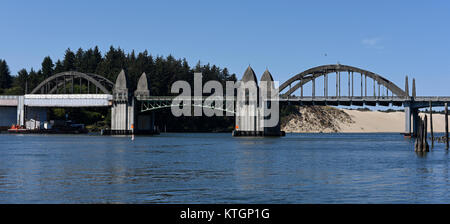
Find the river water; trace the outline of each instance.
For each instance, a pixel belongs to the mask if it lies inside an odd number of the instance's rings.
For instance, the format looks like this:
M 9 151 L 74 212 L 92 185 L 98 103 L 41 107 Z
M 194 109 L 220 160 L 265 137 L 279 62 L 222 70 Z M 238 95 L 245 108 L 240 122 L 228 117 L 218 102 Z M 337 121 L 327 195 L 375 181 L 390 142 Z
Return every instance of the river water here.
M 415 154 L 412 140 L 405 139 L 399 134 L 289 134 L 281 138 L 234 138 L 228 133 L 164 133 L 159 136 L 137 137 L 133 141 L 128 137 L 116 137 L 85 135 L 0 135 L 0 203 L 450 203 L 449 167 L 450 157 L 443 144 L 437 144 L 434 150 L 424 155 Z

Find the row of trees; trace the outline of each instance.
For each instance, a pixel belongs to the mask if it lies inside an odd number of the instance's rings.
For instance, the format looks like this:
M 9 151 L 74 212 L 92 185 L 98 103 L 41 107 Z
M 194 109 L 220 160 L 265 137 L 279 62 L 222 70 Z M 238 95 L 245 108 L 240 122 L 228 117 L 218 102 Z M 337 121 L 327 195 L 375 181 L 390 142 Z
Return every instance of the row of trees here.
M 76 53 L 67 48 L 63 60 L 58 60 L 54 63 L 49 56 L 45 57 L 41 64 L 41 69 L 36 71 L 32 68 L 28 71 L 25 69 L 20 70 L 15 77 L 11 75 L 7 64 L 5 60 L 0 60 L 0 94 L 6 95 L 23 94 L 30 92 L 35 87 L 45 79 L 54 74 L 65 71 L 77 71 L 87 73 L 95 73 L 105 77 L 114 82 L 121 69 L 125 69 L 128 75 L 131 89 L 136 88 L 137 81 L 142 72 L 146 72 L 149 76 L 153 95 L 165 95 L 169 94 L 171 85 L 174 81 L 181 80 L 185 80 L 192 84 L 194 72 L 202 72 L 205 82 L 211 80 L 217 80 L 223 82 L 230 80 L 236 80 L 235 74 L 230 74 L 226 68 L 222 69 L 214 65 L 207 64 L 202 66 L 199 61 L 195 67 L 191 68 L 185 59 L 176 59 L 170 55 L 166 57 L 158 56 L 155 58 L 146 51 L 138 53 L 132 52 L 127 54 L 120 48 L 115 49 L 112 45 L 108 52 L 103 56 L 97 47 L 86 50 L 78 49 Z
M 7 95 L 20 95 L 29 93 L 40 83 L 52 75 L 65 71 L 77 71 L 87 73 L 94 73 L 105 77 L 114 82 L 121 69 L 125 69 L 129 79 L 131 91 L 135 90 L 139 78 L 143 71 L 147 73 L 151 86 L 151 95 L 169 95 L 171 84 L 176 81 L 180 80 L 184 80 L 193 85 L 194 72 L 203 72 L 203 81 L 216 80 L 224 84 L 227 81 L 236 81 L 236 74 L 230 74 L 226 68 L 221 68 L 217 66 L 208 64 L 203 65 L 199 62 L 191 68 L 186 59 L 176 59 L 171 55 L 166 57 L 160 56 L 154 57 L 146 51 L 125 53 L 122 49 L 111 47 L 103 56 L 97 47 L 92 48 L 87 50 L 79 49 L 75 52 L 70 49 L 66 50 L 63 59 L 55 62 L 48 56 L 43 59 L 40 70 L 29 69 L 31 70 L 22 69 L 15 75 L 11 75 L 7 64 L 5 60 L 0 60 L 0 94 Z M 227 117 L 188 117 L 174 118 L 169 109 L 156 112 L 157 120 L 156 124 L 162 129 L 166 129 L 169 131 L 195 131 L 228 130 L 233 128 L 234 119 Z M 89 109 L 85 108 L 67 109 L 62 109 L 70 113 L 79 120 L 77 122 L 90 124 L 92 119 L 87 120 L 83 120 L 84 116 L 77 115 L 93 112 L 98 116 L 105 118 L 106 124 L 109 116 L 109 110 L 99 109 Z M 57 114 L 64 115 L 60 108 L 56 114 L 53 110 L 51 116 L 54 118 L 58 118 Z

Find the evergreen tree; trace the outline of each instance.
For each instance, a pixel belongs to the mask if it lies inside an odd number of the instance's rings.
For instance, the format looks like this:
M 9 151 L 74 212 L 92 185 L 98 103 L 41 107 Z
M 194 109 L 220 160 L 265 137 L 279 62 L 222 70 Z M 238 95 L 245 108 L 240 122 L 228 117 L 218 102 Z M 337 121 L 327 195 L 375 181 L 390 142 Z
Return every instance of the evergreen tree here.
M 11 87 L 12 82 L 12 78 L 10 75 L 9 67 L 8 66 L 5 60 L 0 60 L 0 89 L 6 89 Z
M 19 71 L 17 76 L 14 80 L 13 85 L 15 87 L 19 87 L 21 91 L 21 94 L 25 94 L 26 83 L 28 78 L 28 73 L 26 69 L 23 69 Z
M 27 93 L 31 93 L 34 88 L 38 85 L 39 85 L 40 81 L 40 72 L 36 72 L 32 67 L 29 73 L 28 78 L 26 83 L 27 87 Z
M 76 51 L 78 52 L 75 54 L 74 66 L 76 71 L 83 72 L 87 72 L 88 61 L 87 56 L 87 52 L 85 53 L 82 48 L 80 48 Z
M 72 71 L 76 69 L 75 64 L 75 54 L 68 48 L 65 53 L 64 59 L 62 63 L 63 63 L 63 67 L 65 71 Z
M 55 64 L 54 74 L 56 74 L 64 71 L 65 70 L 63 64 L 59 59 Z
M 91 73 L 95 73 L 99 64 L 101 63 L 103 59 L 101 53 L 96 45 L 95 48 L 93 50 L 89 49 L 87 54 L 88 60 L 87 72 Z
M 45 57 L 41 65 L 42 67 L 41 71 L 42 71 L 43 78 L 45 79 L 49 77 L 54 74 L 53 73 L 54 65 L 50 57 L 51 56 L 46 56 L 48 57 Z M 23 72 L 22 69 L 21 72 Z M 25 71 L 26 73 L 26 70 Z
M 106 54 L 104 59 L 99 65 L 97 68 L 97 74 L 101 75 L 110 80 L 114 83 L 118 75 L 122 69 L 127 69 L 127 59 L 124 52 L 119 48 L 116 50 L 112 45 L 109 50 Z

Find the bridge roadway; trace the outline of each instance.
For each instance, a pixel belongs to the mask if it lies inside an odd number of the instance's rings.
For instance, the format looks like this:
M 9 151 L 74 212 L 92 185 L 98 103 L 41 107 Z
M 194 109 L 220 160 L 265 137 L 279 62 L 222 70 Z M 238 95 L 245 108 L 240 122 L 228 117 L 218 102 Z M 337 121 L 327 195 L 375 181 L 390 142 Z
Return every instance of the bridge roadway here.
M 408 97 L 387 96 L 375 97 L 370 96 L 366 97 L 348 97 L 344 96 L 336 97 L 335 96 L 331 97 L 317 96 L 313 97 L 309 96 L 280 96 L 278 100 L 281 103 L 300 105 L 324 105 L 339 106 L 337 105 L 349 106 L 353 105 L 358 106 L 365 106 L 363 105 L 374 106 L 378 105 L 381 106 L 412 106 L 416 108 L 420 108 L 429 107 L 429 103 L 431 102 L 433 107 L 444 106 L 445 103 L 450 103 L 450 97 L 446 96 L 430 96 Z M 152 102 L 171 103 L 176 96 L 150 96 L 143 98 L 138 98 L 137 101 L 148 102 Z M 203 101 L 209 97 L 204 96 L 202 97 L 178 97 L 178 99 L 183 100 Z M 211 100 L 215 99 L 222 100 L 224 97 L 210 97 Z M 224 100 L 236 100 L 236 97 L 228 97 Z
M 22 96 L 0 96 L 0 106 L 18 106 L 22 97 L 23 99 L 23 105 L 31 107 L 104 107 L 111 106 L 112 99 L 112 95 L 108 94 L 29 94 Z
M 450 97 L 445 96 L 443 97 L 430 96 L 412 97 L 396 97 L 398 96 L 390 97 L 348 97 L 344 96 L 338 97 L 325 97 L 321 96 L 311 97 L 305 97 L 291 96 L 287 97 L 283 96 L 278 100 L 282 103 L 290 103 L 302 105 L 331 105 L 335 106 L 340 105 L 351 106 L 349 105 L 361 106 L 365 105 L 372 106 L 390 106 L 388 105 L 397 106 L 408 106 L 414 103 L 414 107 L 417 108 L 429 107 L 430 101 L 434 107 L 442 106 L 446 103 L 450 103 Z
M 348 106 L 352 105 L 359 106 L 367 105 L 372 106 L 380 105 L 378 106 L 407 106 L 413 103 L 415 108 L 429 107 L 429 102 L 432 102 L 432 107 L 444 106 L 445 103 L 450 103 L 450 97 L 444 96 L 440 97 L 436 96 L 402 97 L 393 96 L 375 97 L 349 97 L 343 96 L 339 97 L 331 96 L 326 97 L 322 96 L 317 96 L 313 97 L 309 96 L 280 96 L 279 101 L 281 103 L 289 103 L 299 105 L 329 105 L 336 106 L 341 105 Z M 0 106 L 17 106 L 20 102 L 19 98 L 23 97 L 25 106 L 34 107 L 104 107 L 111 106 L 113 96 L 109 94 L 29 94 L 22 96 L 0 96 Z M 143 98 L 138 98 L 137 101 L 152 102 L 161 102 L 170 103 L 177 96 L 150 96 Z M 191 99 L 204 101 L 207 97 L 196 98 L 192 97 Z M 235 97 L 227 97 L 227 100 L 235 100 Z M 215 98 L 209 98 L 223 100 L 222 96 Z M 183 99 L 187 98 L 179 98 Z
M 7 95 L 0 95 L 0 106 L 17 106 L 19 102 L 19 97 L 21 96 Z

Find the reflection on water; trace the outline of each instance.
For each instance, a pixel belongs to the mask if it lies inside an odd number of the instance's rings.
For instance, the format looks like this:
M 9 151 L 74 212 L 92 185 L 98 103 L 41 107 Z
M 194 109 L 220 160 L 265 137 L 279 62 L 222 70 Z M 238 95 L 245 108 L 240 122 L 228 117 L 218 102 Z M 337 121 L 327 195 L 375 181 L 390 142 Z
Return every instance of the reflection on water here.
M 114 137 L 79 135 L 0 135 L 0 203 L 450 203 L 448 171 L 449 156 L 443 145 L 437 143 L 434 149 L 427 153 L 415 153 L 413 141 L 396 134 L 290 134 L 282 138 L 234 138 L 229 134 L 216 134 L 165 133 L 159 136 L 138 137 L 133 141 L 126 137 Z

